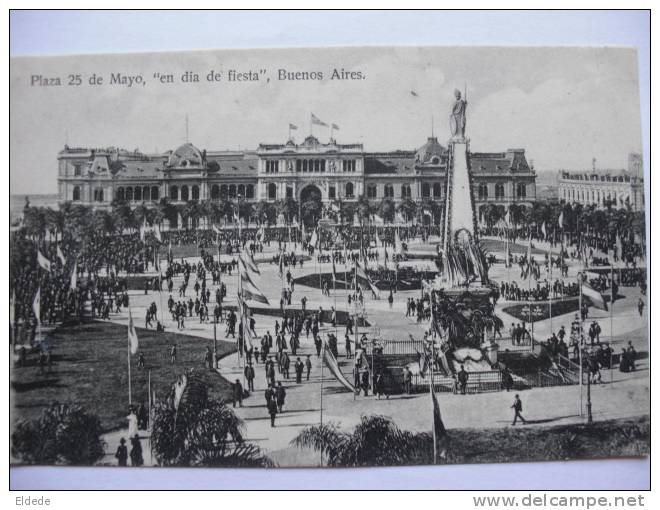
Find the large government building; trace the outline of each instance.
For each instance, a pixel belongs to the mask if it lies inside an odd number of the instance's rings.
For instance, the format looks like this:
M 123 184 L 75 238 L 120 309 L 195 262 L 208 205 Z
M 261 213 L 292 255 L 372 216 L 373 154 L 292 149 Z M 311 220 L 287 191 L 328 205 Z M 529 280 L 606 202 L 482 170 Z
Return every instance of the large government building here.
M 566 170 L 560 170 L 558 174 L 558 199 L 571 203 L 579 203 L 585 205 L 593 204 L 601 208 L 611 205 L 615 207 L 623 207 L 628 205 L 635 211 L 644 210 L 644 184 L 641 155 L 636 153 L 629 154 L 628 169 L 597 169 L 595 158 L 591 170 L 572 171 Z
M 240 199 L 250 201 L 275 201 L 289 197 L 302 201 L 316 196 L 326 203 L 334 200 L 351 201 L 363 195 L 375 202 L 387 197 L 397 202 L 407 198 L 417 201 L 426 199 L 443 200 L 445 196 L 448 150 L 432 136 L 416 151 L 365 152 L 362 144 L 341 144 L 332 139 L 326 144 L 310 135 L 300 145 L 291 140 L 284 144 L 260 144 L 256 150 L 240 151 L 212 151 L 200 150 L 190 143 L 162 154 L 146 154 L 113 148 L 99 149 L 65 147 L 58 155 L 59 170 L 58 179 L 60 201 L 71 201 L 102 207 L 109 206 L 114 199 L 134 204 L 155 204 L 163 197 L 168 197 L 173 204 L 182 204 L 192 200 L 211 200 Z M 473 180 L 473 194 L 477 207 L 487 204 L 506 205 L 514 203 L 529 205 L 536 197 L 535 173 L 526 160 L 524 149 L 510 149 L 500 153 L 470 153 L 469 158 Z

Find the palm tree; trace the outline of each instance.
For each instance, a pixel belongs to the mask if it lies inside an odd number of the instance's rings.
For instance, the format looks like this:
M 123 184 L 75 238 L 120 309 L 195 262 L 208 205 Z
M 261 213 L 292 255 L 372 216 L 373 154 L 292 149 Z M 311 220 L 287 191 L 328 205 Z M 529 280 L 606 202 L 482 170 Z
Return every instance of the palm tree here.
M 385 222 L 391 222 L 394 220 L 395 210 L 395 203 L 391 198 L 385 197 L 381 201 L 378 207 L 378 214 L 382 217 Z
M 389 417 L 382 416 L 362 416 L 358 425 L 349 433 L 340 431 L 336 424 L 325 424 L 306 427 L 292 441 L 292 445 L 302 448 L 310 448 L 320 453 L 328 467 L 382 466 L 424 464 L 432 463 L 432 436 L 427 433 L 414 433 L 400 430 Z
M 357 211 L 362 222 L 366 219 L 370 219 L 374 211 L 374 207 L 369 200 L 365 195 L 359 195 L 357 202 Z
M 208 385 L 192 372 L 183 376 L 173 390 L 173 397 L 155 405 L 152 434 L 152 447 L 158 463 L 165 466 L 208 466 L 247 467 L 269 467 L 273 465 L 272 461 L 261 452 L 259 448 L 245 441 L 243 434 L 243 423 L 223 400 L 213 400 L 208 396 Z
M 417 208 L 417 203 L 410 198 L 404 198 L 399 204 L 397 208 L 399 212 L 403 214 L 406 221 L 411 221 L 415 216 Z

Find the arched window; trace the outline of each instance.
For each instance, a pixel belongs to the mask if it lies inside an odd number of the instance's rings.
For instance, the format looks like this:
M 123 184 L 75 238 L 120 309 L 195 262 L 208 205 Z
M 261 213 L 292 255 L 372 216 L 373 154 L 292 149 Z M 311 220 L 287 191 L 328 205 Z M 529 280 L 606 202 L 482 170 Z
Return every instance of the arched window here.
M 393 198 L 394 196 L 394 189 L 392 185 L 390 184 L 386 184 L 384 187 L 384 196 L 388 198 Z
M 134 189 L 134 199 L 135 201 L 139 201 L 142 200 L 142 188 L 138 186 L 137 185 Z
M 104 200 L 104 192 L 103 188 L 95 188 L 94 191 L 94 200 L 98 202 L 103 202 Z
M 142 192 L 143 199 L 144 201 L 148 201 L 151 200 L 150 193 L 150 187 L 148 186 L 144 186 Z
M 178 201 L 179 197 L 178 194 L 178 187 L 176 186 L 171 186 L 170 189 L 170 199 L 176 201 Z
M 199 186 L 195 185 L 193 185 L 192 188 L 192 199 L 195 200 L 199 200 Z
M 130 202 L 131 201 L 133 200 L 133 188 L 131 187 L 127 187 L 126 190 L 126 201 Z
M 79 201 L 81 198 L 81 191 L 79 186 L 74 186 L 73 191 L 73 201 Z M 121 191 L 123 196 L 123 188 L 120 188 Z
M 254 187 L 252 184 L 248 184 L 246 188 L 246 198 L 250 199 L 254 198 Z
M 429 183 L 425 182 L 424 182 L 421 187 L 422 197 L 425 198 L 430 197 L 430 187 Z M 406 197 L 405 196 L 402 192 L 402 197 Z
M 227 198 L 228 194 L 228 190 L 227 185 L 221 185 L 220 190 L 220 195 L 223 199 Z
M 526 196 L 526 185 L 523 183 L 518 183 L 517 186 L 517 193 L 516 193 L 518 198 L 525 198 Z
M 188 201 L 189 199 L 189 189 L 187 185 L 183 185 L 181 188 L 181 200 L 184 201 Z
M 154 201 L 158 201 L 159 199 L 159 190 L 158 186 L 152 186 L 151 189 L 151 200 Z
M 433 196 L 437 198 L 442 196 L 442 188 L 440 184 L 441 183 L 434 183 L 433 188 Z
M 236 198 L 236 185 L 229 185 L 229 197 L 232 198 Z
M 495 187 L 495 195 L 496 199 L 503 199 L 505 195 L 505 191 L 504 184 L 500 183 L 497 183 Z
M 353 198 L 354 194 L 354 190 L 353 183 L 349 182 L 347 182 L 345 188 L 345 196 L 348 198 Z
M 268 186 L 268 198 L 273 200 L 277 198 L 277 187 L 275 183 L 270 183 Z
M 401 188 L 401 197 L 404 198 L 411 198 L 411 189 L 410 185 L 406 184 L 403 184 Z
M 238 185 L 237 192 L 238 196 L 241 197 L 245 198 L 245 187 L 243 184 L 239 184 L 241 185 Z
M 488 197 L 488 188 L 486 184 L 481 182 L 478 186 L 478 198 L 481 200 L 486 200 Z
M 220 198 L 220 188 L 217 186 L 219 185 L 213 185 L 211 189 L 211 198 L 212 200 L 216 200 Z
M 116 199 L 119 201 L 124 201 L 125 199 L 125 191 L 123 187 L 119 187 L 118 189 L 117 187 Z M 74 192 L 75 194 L 75 190 L 74 188 Z

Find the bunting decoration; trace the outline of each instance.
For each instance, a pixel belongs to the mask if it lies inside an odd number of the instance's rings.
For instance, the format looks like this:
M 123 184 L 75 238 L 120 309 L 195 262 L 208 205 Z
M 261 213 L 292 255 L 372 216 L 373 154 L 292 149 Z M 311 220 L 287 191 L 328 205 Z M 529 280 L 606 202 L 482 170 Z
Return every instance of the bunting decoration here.
M 37 250 L 37 260 L 40 267 L 45 270 L 49 272 L 51 271 L 51 264 L 49 260 L 42 254 L 40 250 Z

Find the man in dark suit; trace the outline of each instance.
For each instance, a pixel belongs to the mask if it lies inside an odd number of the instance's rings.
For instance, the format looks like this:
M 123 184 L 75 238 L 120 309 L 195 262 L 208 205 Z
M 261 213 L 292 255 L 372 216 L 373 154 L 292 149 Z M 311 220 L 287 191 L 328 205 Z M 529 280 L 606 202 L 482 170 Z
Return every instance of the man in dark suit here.
M 512 404 L 511 408 L 514 409 L 514 419 L 511 426 L 515 426 L 519 417 L 523 424 L 527 422 L 526 421 L 521 414 L 522 410 L 522 403 L 520 399 L 518 394 L 515 395 L 513 406 Z

